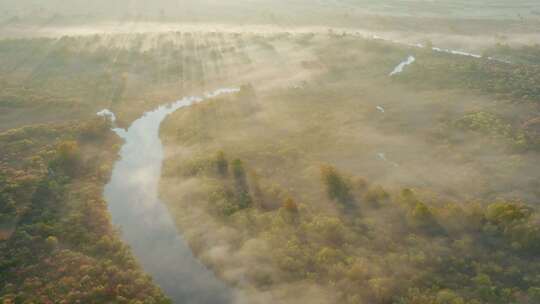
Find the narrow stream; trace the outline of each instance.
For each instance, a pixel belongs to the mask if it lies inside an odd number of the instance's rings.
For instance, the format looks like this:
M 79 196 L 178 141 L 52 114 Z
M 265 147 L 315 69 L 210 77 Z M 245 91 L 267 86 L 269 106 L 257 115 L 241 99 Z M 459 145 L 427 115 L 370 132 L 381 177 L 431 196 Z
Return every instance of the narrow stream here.
M 179 109 L 215 96 L 236 92 L 238 89 L 221 89 L 201 97 L 187 97 L 169 105 L 162 106 L 146 113 L 134 122 L 127 130 L 113 129 L 125 142 L 120 151 L 120 158 L 114 165 L 111 181 L 106 185 L 104 195 L 109 207 L 113 224 L 121 229 L 123 240 L 130 245 L 134 254 L 144 269 L 175 303 L 190 304 L 226 304 L 232 302 L 232 291 L 201 263 L 194 257 L 188 245 L 177 229 L 165 205 L 158 197 L 158 187 L 164 154 L 159 132 L 160 123 L 170 114 Z M 97 114 L 110 116 L 113 120 L 112 112 L 106 110 Z
M 408 56 L 407 59 L 406 59 L 398 64 L 389 75 L 389 76 L 393 76 L 402 72 L 406 66 L 411 64 L 415 62 L 416 58 L 413 56 Z

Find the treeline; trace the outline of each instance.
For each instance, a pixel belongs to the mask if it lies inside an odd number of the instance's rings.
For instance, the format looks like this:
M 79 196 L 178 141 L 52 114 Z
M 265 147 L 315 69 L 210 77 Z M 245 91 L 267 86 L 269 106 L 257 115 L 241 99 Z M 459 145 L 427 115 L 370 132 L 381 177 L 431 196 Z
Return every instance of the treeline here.
M 108 108 L 118 113 L 118 124 L 135 119 L 143 112 L 187 94 L 196 94 L 236 82 L 231 80 L 234 74 L 251 66 L 253 53 L 266 46 L 261 45 L 262 38 L 237 34 L 197 33 L 183 33 L 171 32 L 158 34 L 99 35 L 74 37 L 63 37 L 59 39 L 8 39 L 0 41 L 0 116 L 2 123 L 0 129 L 39 122 L 59 121 L 63 118 L 87 118 L 103 108 Z M 42 116 L 34 119 L 38 111 Z
M 471 134 L 475 135 L 480 139 L 484 141 L 488 141 L 495 145 L 502 143 L 504 145 L 512 151 L 517 152 L 540 151 L 540 134 L 538 131 L 538 123 L 533 119 L 520 124 L 512 123 L 503 117 L 494 113 L 487 111 L 476 111 L 464 114 L 461 118 L 448 122 L 445 134 L 439 134 L 443 138 L 449 138 L 462 136 L 464 134 Z
M 322 165 L 320 171 L 321 183 L 312 187 L 321 187 L 326 207 L 300 201 L 287 190 L 257 176 L 256 171 L 240 159 L 230 158 L 221 150 L 215 155 L 181 162 L 178 167 L 168 169 L 166 174 L 186 178 L 197 178 L 204 183 L 208 196 L 202 201 L 190 202 L 201 204 L 219 223 L 233 231 L 228 243 L 235 251 L 256 240 L 267 244 L 272 250 L 257 251 L 259 264 L 251 268 L 245 275 L 250 284 L 261 290 L 270 290 L 289 284 L 306 281 L 323 286 L 337 294 L 339 303 L 489 304 L 524 303 L 530 304 L 540 302 L 540 280 L 537 275 L 540 270 L 540 216 L 534 208 L 517 201 L 499 201 L 490 203 L 470 202 L 457 203 L 425 200 L 414 188 L 390 191 L 359 177 L 347 175 L 332 165 Z M 214 264 L 215 269 L 227 269 L 227 265 Z
M 147 275 L 142 272 L 127 246 L 120 241 L 118 233 L 112 227 L 106 205 L 102 197 L 103 186 L 108 180 L 118 147 L 118 139 L 111 134 L 109 122 L 102 118 L 84 122 L 27 127 L 0 134 L 0 261 L 0 301 L 5 304 L 14 303 L 170 303 Z
M 59 39 L 48 39 L 4 40 L 0 41 L 0 84 L 3 89 L 0 93 L 0 107 L 29 107 L 43 105 L 77 105 L 109 107 L 133 99 L 150 99 L 161 96 L 157 89 L 168 90 L 169 95 L 162 97 L 175 98 L 181 96 L 182 90 L 203 87 L 211 82 L 226 77 L 228 67 L 224 66 L 229 62 L 237 66 L 251 63 L 246 45 L 260 45 L 265 48 L 272 48 L 264 39 L 255 37 L 248 40 L 240 35 L 177 33 L 118 35 L 109 36 L 99 35 L 84 37 L 63 37 Z

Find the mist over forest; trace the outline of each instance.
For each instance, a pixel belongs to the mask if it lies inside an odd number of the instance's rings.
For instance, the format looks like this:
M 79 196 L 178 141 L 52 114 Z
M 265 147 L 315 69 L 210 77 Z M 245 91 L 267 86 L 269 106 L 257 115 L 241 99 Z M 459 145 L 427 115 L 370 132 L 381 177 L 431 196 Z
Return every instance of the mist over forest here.
M 538 304 L 540 295 L 540 2 L 531 0 L 339 0 L 295 1 L 243 0 L 75 1 L 0 0 L 0 303 L 259 304 Z

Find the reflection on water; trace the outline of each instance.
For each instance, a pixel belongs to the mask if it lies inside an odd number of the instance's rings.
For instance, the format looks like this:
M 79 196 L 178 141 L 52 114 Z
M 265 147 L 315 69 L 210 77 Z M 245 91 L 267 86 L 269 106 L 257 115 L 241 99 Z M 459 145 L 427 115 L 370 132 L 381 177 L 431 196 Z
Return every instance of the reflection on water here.
M 131 247 L 135 255 L 145 270 L 175 303 L 202 304 L 224 304 L 232 302 L 232 291 L 193 256 L 189 247 L 177 230 L 167 208 L 158 198 L 158 186 L 163 158 L 163 149 L 159 136 L 159 126 L 166 116 L 178 109 L 203 100 L 199 97 L 188 97 L 170 105 L 163 106 L 146 113 L 132 124 L 127 130 L 119 129 L 113 130 L 126 141 L 120 152 L 121 158 L 115 164 L 111 180 L 105 189 L 105 199 L 107 200 L 113 223 L 121 228 L 123 238 Z M 222 89 L 205 95 L 208 98 L 223 94 L 237 92 L 237 89 Z
M 415 62 L 415 60 L 416 60 L 414 56 L 408 56 L 407 59 L 406 59 L 397 65 L 394 69 L 389 75 L 392 76 L 401 73 L 407 65 L 409 65 Z

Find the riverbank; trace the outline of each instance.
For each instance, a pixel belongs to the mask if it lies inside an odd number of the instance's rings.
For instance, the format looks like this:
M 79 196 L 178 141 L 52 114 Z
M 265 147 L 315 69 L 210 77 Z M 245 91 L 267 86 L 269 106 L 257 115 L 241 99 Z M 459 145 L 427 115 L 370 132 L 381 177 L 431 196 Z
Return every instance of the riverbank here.
M 537 245 L 538 194 L 534 181 L 537 177 L 539 156 L 532 138 L 521 136 L 520 123 L 512 124 L 505 117 L 526 121 L 537 113 L 535 100 L 516 93 L 510 87 L 525 83 L 514 79 L 497 95 L 478 82 L 483 79 L 501 79 L 490 67 L 511 73 L 518 65 L 493 62 L 488 59 L 437 52 L 380 41 L 368 41 L 336 36 L 327 44 L 319 40 L 311 41 L 311 51 L 322 68 L 299 84 L 272 87 L 256 84 L 238 96 L 219 99 L 173 113 L 164 123 L 161 132 L 166 154 L 160 187 L 160 194 L 197 257 L 216 272 L 222 279 L 237 287 L 250 303 L 369 303 L 404 302 L 435 303 L 440 297 L 466 303 L 502 303 L 534 298 L 534 288 L 539 282 L 524 285 L 506 280 L 505 271 L 491 271 L 488 265 L 504 268 L 514 266 L 520 274 L 535 273 Z M 416 61 L 391 77 L 390 72 L 410 54 Z M 505 222 L 500 216 L 506 209 L 516 215 L 516 221 Z M 478 281 L 487 277 L 492 294 L 486 294 Z M 515 290 L 515 294 L 502 295 L 505 289 Z M 312 63 L 304 65 L 306 69 L 319 65 Z
M 2 216 L 0 220 L 17 218 L 12 233 L 0 242 L 0 264 L 3 270 L 0 274 L 0 301 L 6 303 L 29 302 L 43 303 L 50 302 L 87 303 L 104 302 L 127 303 L 134 300 L 165 304 L 170 303 L 161 291 L 141 269 L 128 247 L 122 243 L 119 234 L 110 222 L 107 206 L 102 197 L 103 188 L 109 179 L 113 164 L 116 159 L 120 141 L 109 129 L 109 125 L 103 118 L 80 122 L 32 126 L 12 130 L 0 134 L 0 198 L 2 202 Z
M 209 98 L 214 98 L 223 94 L 237 93 L 237 89 L 220 89 L 199 97 L 185 97 L 176 102 L 162 105 L 151 111 L 146 112 L 126 129 L 115 128 L 114 130 L 124 141 L 119 154 L 120 159 L 114 164 L 111 181 L 106 185 L 104 195 L 111 215 L 112 223 L 122 231 L 122 238 L 130 247 L 145 271 L 154 278 L 156 283 L 174 303 L 204 304 L 221 303 L 233 303 L 233 292 L 224 284 L 215 278 L 213 273 L 197 260 L 184 240 L 182 234 L 177 229 L 165 205 L 158 197 L 157 189 L 161 173 L 163 154 L 158 132 L 162 121 L 170 114 L 181 108 L 188 107 Z M 107 110 L 102 113 L 109 113 L 109 117 L 113 117 Z

